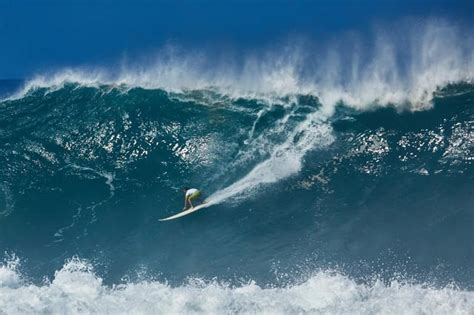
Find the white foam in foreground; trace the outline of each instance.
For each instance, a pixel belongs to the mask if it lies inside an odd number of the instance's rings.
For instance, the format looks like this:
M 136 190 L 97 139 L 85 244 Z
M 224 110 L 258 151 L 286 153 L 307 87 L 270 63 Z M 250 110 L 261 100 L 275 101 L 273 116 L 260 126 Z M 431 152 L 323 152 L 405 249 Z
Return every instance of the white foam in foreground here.
M 103 285 L 102 280 L 94 274 L 90 265 L 78 259 L 73 259 L 57 272 L 51 282 L 38 286 L 22 281 L 14 265 L 0 267 L 0 313 L 5 314 L 190 314 L 294 314 L 298 313 L 327 314 L 472 314 L 474 310 L 474 292 L 462 291 L 450 288 L 435 289 L 417 285 L 394 282 L 387 286 L 380 282 L 370 286 L 356 283 L 347 277 L 333 272 L 319 272 L 301 284 L 283 288 L 264 289 L 253 283 L 235 288 L 227 287 L 216 283 L 206 284 L 200 281 L 174 288 L 162 283 L 153 281 L 145 281 L 111 287 Z

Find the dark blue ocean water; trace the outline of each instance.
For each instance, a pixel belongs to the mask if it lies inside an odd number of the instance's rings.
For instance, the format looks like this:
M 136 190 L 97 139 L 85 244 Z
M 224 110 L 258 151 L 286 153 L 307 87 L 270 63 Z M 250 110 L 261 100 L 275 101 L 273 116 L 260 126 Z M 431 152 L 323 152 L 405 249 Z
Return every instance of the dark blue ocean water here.
M 468 82 L 444 86 L 433 93 L 430 108 L 412 111 L 396 105 L 380 108 L 375 103 L 370 110 L 358 110 L 339 102 L 331 115 L 323 114 L 324 105 L 316 95 L 297 94 L 271 99 L 228 96 L 214 89 L 190 90 L 180 92 L 106 85 L 92 87 L 68 82 L 59 88 L 35 88 L 20 97 L 5 99 L 0 104 L 0 247 L 6 261 L 0 272 L 0 289 L 6 293 L 3 303 L 16 294 L 32 294 L 42 300 L 40 304 L 18 305 L 9 311 L 32 312 L 61 312 L 65 306 L 57 299 L 58 290 L 92 312 L 111 311 L 99 299 L 118 299 L 110 305 L 128 305 L 137 312 L 221 312 L 287 312 L 310 311 L 324 306 L 307 306 L 298 299 L 318 300 L 325 291 L 334 312 L 345 307 L 364 307 L 385 312 L 378 297 L 397 297 L 401 305 L 411 302 L 402 296 L 409 295 L 427 309 L 432 294 L 444 301 L 468 308 L 474 281 L 474 86 Z M 182 186 L 196 187 L 220 203 L 178 220 L 166 222 L 157 221 L 182 209 Z M 138 308 L 140 293 L 162 301 Z M 17 89 L 21 82 L 0 81 L 3 93 Z M 272 308 L 263 301 L 270 298 L 283 299 L 284 308 Z M 224 303 L 223 309 L 210 307 L 212 298 Z M 357 292 L 347 299 L 338 292 Z M 252 298 L 237 290 L 247 290 Z M 195 297 L 208 301 L 201 305 Z M 343 301 L 331 304 L 329 298 Z

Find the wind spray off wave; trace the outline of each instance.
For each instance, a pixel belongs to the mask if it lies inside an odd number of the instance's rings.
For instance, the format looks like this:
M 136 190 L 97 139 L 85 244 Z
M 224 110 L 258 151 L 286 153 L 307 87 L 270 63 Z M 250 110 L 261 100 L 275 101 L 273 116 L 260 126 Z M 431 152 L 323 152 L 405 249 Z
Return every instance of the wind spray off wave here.
M 17 96 L 23 95 L 33 87 L 56 88 L 70 81 L 85 86 L 113 85 L 121 87 L 125 90 L 135 87 L 150 89 L 162 89 L 172 92 L 196 90 L 212 90 L 232 98 L 263 98 L 269 100 L 284 96 L 301 94 L 318 96 L 327 113 L 332 113 L 336 104 L 340 102 L 358 109 L 367 109 L 374 106 L 394 105 L 415 110 L 429 107 L 432 93 L 439 88 L 451 83 L 472 82 L 474 75 L 474 42 L 472 29 L 441 19 L 434 18 L 425 20 L 405 20 L 392 25 L 377 25 L 370 37 L 355 33 L 347 33 L 327 43 L 319 43 L 304 39 L 267 49 L 260 53 L 245 54 L 241 57 L 229 57 L 215 58 L 212 53 L 196 50 L 186 50 L 170 46 L 163 48 L 154 61 L 148 61 L 143 65 L 124 62 L 118 71 L 102 68 L 73 68 L 48 75 L 40 75 L 29 81 Z

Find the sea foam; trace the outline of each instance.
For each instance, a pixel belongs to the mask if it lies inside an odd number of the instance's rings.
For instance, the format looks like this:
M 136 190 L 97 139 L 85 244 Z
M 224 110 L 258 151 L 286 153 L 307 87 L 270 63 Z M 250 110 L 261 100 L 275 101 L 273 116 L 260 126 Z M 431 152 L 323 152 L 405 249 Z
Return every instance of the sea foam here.
M 125 283 L 113 286 L 104 285 L 102 279 L 95 274 L 90 264 L 75 257 L 67 262 L 60 270 L 56 271 L 52 280 L 39 285 L 27 283 L 11 263 L 0 267 L 0 308 L 4 314 L 69 314 L 73 313 L 90 314 L 272 314 L 319 313 L 344 314 L 350 313 L 367 314 L 467 314 L 474 312 L 474 293 L 452 287 L 434 288 L 427 285 L 408 283 L 395 280 L 389 283 L 374 281 L 370 284 L 361 284 L 340 273 L 332 271 L 319 271 L 298 284 L 266 288 L 251 281 L 245 284 L 233 286 L 195 278 L 180 286 L 171 286 L 166 283 L 144 280 L 134 283 Z

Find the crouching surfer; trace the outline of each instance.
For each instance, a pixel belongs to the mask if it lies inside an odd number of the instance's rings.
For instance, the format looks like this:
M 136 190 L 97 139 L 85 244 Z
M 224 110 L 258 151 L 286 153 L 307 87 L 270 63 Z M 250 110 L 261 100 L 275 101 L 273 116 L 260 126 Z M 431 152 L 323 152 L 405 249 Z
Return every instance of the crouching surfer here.
M 185 187 L 184 186 L 183 191 L 185 195 L 185 199 L 183 211 L 188 209 L 190 208 L 194 208 L 194 206 L 192 202 L 196 202 L 199 201 L 202 194 L 200 190 L 193 188 Z

